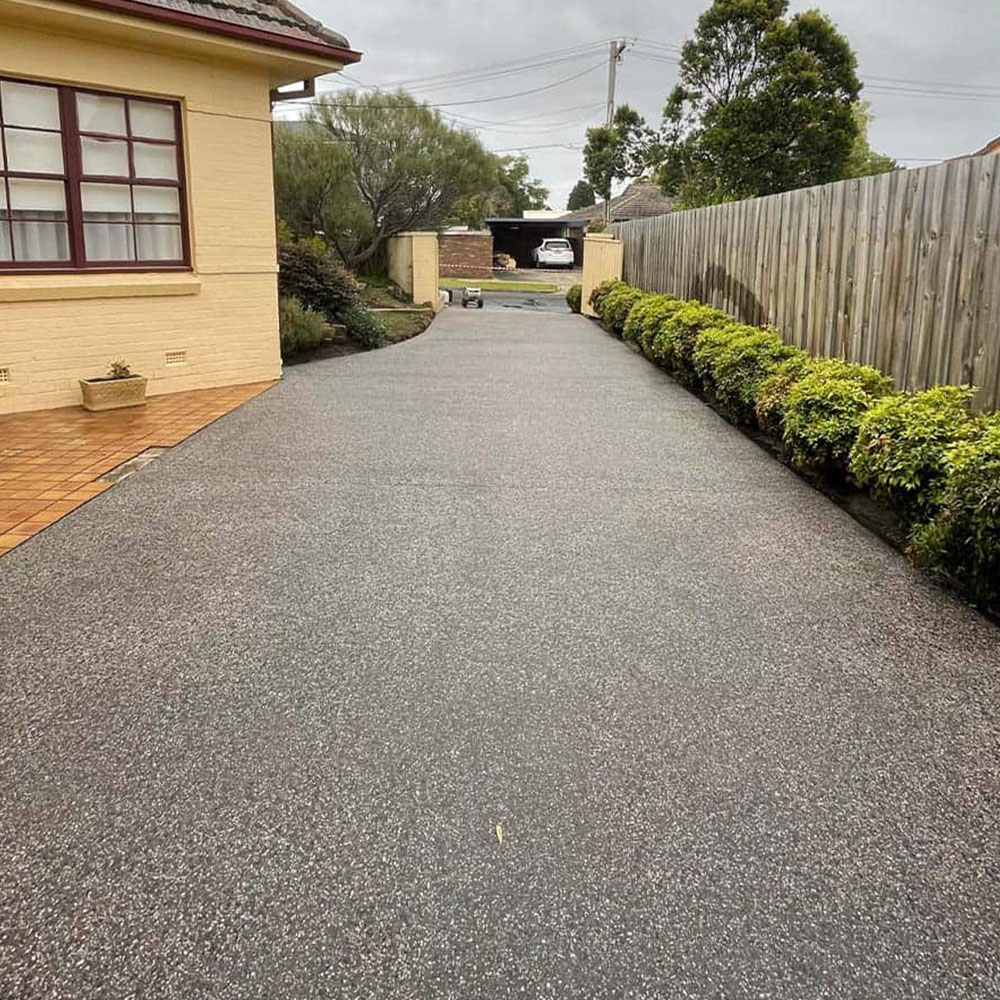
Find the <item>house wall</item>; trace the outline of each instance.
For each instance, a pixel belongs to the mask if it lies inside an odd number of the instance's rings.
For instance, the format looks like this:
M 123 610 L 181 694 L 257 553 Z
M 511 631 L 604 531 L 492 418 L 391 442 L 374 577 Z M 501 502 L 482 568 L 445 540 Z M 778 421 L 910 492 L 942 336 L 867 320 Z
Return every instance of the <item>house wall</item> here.
M 444 233 L 439 238 L 440 273 L 444 276 L 463 276 L 487 278 L 492 277 L 493 238 L 491 233 L 468 232 L 470 233 Z
M 148 376 L 150 394 L 278 378 L 281 368 L 277 331 L 277 303 L 268 69 L 250 63 L 189 57 L 90 38 L 63 36 L 4 22 L 0 9 L 0 68 L 8 75 L 181 100 L 182 106 L 193 272 L 175 273 L 0 275 L 0 369 L 7 369 L 8 381 L 0 383 L 0 413 L 77 404 L 80 400 L 78 378 L 104 374 L 111 359 L 124 358 L 133 370 Z M 167 365 L 166 354 L 179 351 L 187 353 L 183 363 Z

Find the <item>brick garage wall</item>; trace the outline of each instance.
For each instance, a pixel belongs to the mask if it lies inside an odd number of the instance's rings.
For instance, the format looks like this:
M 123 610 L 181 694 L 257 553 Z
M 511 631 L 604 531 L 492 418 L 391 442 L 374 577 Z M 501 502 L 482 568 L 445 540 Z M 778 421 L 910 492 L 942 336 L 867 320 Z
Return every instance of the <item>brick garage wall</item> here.
M 439 238 L 440 272 L 443 276 L 478 277 L 490 277 L 492 272 L 493 238 L 491 233 L 472 232 L 466 233 L 442 234 Z

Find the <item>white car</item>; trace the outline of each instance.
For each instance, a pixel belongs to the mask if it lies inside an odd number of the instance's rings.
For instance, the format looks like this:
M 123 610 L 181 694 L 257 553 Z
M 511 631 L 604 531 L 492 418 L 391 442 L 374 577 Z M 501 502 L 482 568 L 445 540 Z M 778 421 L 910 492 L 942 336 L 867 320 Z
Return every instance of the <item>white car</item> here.
M 541 244 L 532 251 L 532 257 L 536 267 L 573 267 L 575 263 L 573 248 L 567 239 L 544 239 Z

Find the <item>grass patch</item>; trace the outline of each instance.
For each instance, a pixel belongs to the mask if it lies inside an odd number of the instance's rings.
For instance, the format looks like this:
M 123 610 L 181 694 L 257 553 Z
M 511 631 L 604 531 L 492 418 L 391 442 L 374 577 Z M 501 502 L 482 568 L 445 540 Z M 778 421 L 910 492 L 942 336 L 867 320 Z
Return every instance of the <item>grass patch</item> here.
M 542 282 L 509 281 L 505 280 L 467 278 L 469 279 L 453 278 L 440 278 L 439 287 L 443 289 L 458 289 L 466 287 L 477 287 L 485 291 L 533 292 L 538 293 L 556 293 L 561 290 L 558 285 Z
M 398 308 L 404 304 L 398 299 L 391 295 L 387 287 L 368 285 L 359 292 L 362 303 L 370 308 Z
M 430 324 L 432 317 L 432 313 L 403 310 L 396 310 L 389 312 L 381 312 L 377 313 L 378 318 L 382 323 L 386 330 L 388 338 L 391 343 L 397 343 L 422 333 Z

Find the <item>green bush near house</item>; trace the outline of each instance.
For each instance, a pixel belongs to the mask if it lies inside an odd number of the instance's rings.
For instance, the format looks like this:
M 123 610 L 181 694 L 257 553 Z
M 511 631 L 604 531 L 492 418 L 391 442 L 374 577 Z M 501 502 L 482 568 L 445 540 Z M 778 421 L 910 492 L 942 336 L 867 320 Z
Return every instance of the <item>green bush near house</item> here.
M 366 349 L 373 349 L 383 347 L 388 344 L 388 338 L 386 330 L 376 314 L 358 303 L 354 303 L 341 311 L 340 318 L 346 327 L 348 335 Z
M 704 384 L 713 388 L 719 402 L 731 419 L 741 425 L 755 424 L 755 408 L 757 392 L 763 380 L 783 362 L 795 355 L 796 349 L 786 344 L 775 333 L 751 327 L 730 327 L 726 332 L 730 336 L 713 355 L 709 372 L 699 372 Z M 699 369 L 699 347 L 695 349 L 695 368 Z
M 579 283 L 570 287 L 566 293 L 566 300 L 569 307 L 573 313 L 580 313 L 582 305 L 582 287 Z
M 288 296 L 279 298 L 279 324 L 280 350 L 282 358 L 288 358 L 307 350 L 317 347 L 321 342 L 326 332 L 327 326 L 325 318 L 319 313 L 305 307 L 296 297 Z
M 917 564 L 937 571 L 949 577 L 980 605 L 1000 611 L 1000 413 L 995 412 L 976 421 L 973 436 L 956 444 L 945 456 L 946 474 L 939 502 L 939 511 L 933 520 L 917 529 L 912 538 L 909 553 Z
M 867 366 L 849 364 L 838 359 L 822 359 L 811 365 L 807 373 L 791 388 L 784 414 L 783 440 L 791 460 L 801 466 L 823 467 L 829 471 L 846 470 L 846 462 L 857 436 L 862 418 L 875 402 L 889 393 L 892 387 L 892 379 Z
M 893 394 L 878 401 L 861 419 L 858 435 L 850 454 L 850 470 L 860 486 L 869 486 L 876 497 L 896 506 L 907 525 L 925 521 L 934 516 L 940 506 L 946 473 L 946 456 L 953 447 L 974 434 L 977 426 L 969 410 L 975 389 L 968 386 L 940 386 L 923 392 Z
M 330 322 L 337 322 L 341 311 L 357 300 L 360 290 L 358 283 L 320 239 L 292 239 L 283 228 L 279 226 L 278 256 L 279 272 L 278 276 L 279 294 L 285 297 L 294 297 L 305 307 L 321 314 Z

